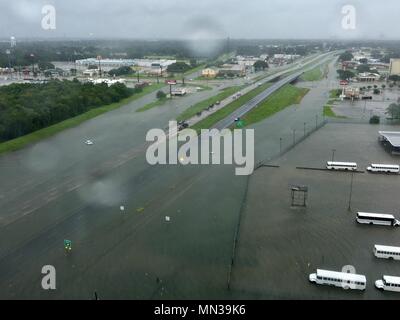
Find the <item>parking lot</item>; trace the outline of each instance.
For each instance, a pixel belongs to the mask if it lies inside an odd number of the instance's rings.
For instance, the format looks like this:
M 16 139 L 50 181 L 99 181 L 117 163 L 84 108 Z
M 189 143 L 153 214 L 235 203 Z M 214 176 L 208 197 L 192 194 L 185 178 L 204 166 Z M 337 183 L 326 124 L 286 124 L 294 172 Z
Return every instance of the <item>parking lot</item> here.
M 331 160 L 334 148 L 336 161 L 353 161 L 358 163 L 360 170 L 364 170 L 371 163 L 400 163 L 400 158 L 387 153 L 378 142 L 378 130 L 396 131 L 399 127 L 365 125 L 361 124 L 336 124 L 330 123 L 312 135 L 274 163 L 280 165 L 280 168 L 264 167 L 256 171 L 250 180 L 246 206 L 242 216 L 240 234 L 232 276 L 231 290 L 239 296 L 246 296 L 259 299 L 287 298 L 312 299 L 385 299 L 400 298 L 399 294 L 379 291 L 374 287 L 374 281 L 385 275 L 400 276 L 400 262 L 378 259 L 373 256 L 373 245 L 378 244 L 400 246 L 400 230 L 387 227 L 360 225 L 355 222 L 356 211 L 391 213 L 400 219 L 398 198 L 400 181 L 400 176 L 363 173 L 354 173 L 353 189 L 351 201 L 351 211 L 348 210 L 350 197 L 351 173 L 296 169 L 296 167 L 324 168 L 326 161 Z M 365 292 L 351 291 L 308 283 L 309 273 L 315 273 L 317 268 L 339 271 L 346 265 L 354 266 L 357 273 L 367 275 L 367 288 Z M 290 185 L 306 185 L 309 189 L 307 208 L 291 208 Z

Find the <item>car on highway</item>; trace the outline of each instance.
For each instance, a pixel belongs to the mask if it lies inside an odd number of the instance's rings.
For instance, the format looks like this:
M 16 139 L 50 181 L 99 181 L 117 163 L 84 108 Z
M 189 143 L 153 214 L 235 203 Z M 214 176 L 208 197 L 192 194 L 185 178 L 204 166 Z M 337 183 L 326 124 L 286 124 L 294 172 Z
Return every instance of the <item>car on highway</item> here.
M 85 143 L 87 145 L 94 145 L 93 141 L 91 140 L 86 140 Z

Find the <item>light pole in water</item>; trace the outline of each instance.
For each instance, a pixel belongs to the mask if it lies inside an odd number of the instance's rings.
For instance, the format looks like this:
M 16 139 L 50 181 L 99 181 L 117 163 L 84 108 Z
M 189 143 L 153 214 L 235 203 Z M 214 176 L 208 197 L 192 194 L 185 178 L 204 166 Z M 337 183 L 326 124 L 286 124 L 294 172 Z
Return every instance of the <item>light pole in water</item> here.
M 353 186 L 354 172 L 352 172 L 351 175 L 351 179 L 350 192 L 349 196 L 348 211 L 351 211 L 351 202 L 352 200 Z
M 332 149 L 332 163 L 334 161 L 334 157 L 335 155 L 336 149 Z

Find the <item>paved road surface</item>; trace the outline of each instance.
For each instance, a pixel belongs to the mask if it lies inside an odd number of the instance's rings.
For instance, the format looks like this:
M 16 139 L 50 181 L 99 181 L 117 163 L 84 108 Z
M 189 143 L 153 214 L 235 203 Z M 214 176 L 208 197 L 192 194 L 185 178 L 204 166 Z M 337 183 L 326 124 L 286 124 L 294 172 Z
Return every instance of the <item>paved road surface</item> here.
M 26 149 L 0 157 L 1 180 L 0 185 L 0 298 L 70 298 L 91 299 L 95 291 L 103 298 L 212 298 L 231 297 L 226 290 L 227 269 L 231 258 L 232 241 L 246 184 L 246 177 L 236 177 L 232 166 L 149 166 L 145 159 L 144 136 L 148 129 L 156 127 L 162 128 L 171 119 L 192 103 L 193 95 L 163 107 L 136 114 L 135 110 L 154 98 L 147 97 L 94 119 Z M 256 155 L 259 160 L 276 154 L 277 139 L 290 133 L 290 128 L 311 120 L 327 98 L 327 87 L 324 82 L 310 92 L 310 105 L 303 113 L 293 112 L 291 107 L 256 126 L 257 149 Z M 51 264 L 57 268 L 57 291 L 47 292 L 40 288 L 42 265 Z M 63 249 L 63 239 L 72 239 L 72 254 L 66 255 Z M 206 91 L 195 94 L 203 99 L 216 93 Z M 82 143 L 87 138 L 93 139 L 96 145 L 89 147 Z M 125 206 L 125 211 L 120 211 L 121 204 Z M 165 216 L 172 217 L 168 224 Z

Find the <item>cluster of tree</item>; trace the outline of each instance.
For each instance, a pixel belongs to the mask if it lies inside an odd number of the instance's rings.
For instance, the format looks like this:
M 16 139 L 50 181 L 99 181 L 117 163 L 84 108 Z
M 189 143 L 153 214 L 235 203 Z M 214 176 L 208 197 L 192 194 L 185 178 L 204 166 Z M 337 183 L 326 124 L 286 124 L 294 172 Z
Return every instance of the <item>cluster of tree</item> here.
M 350 71 L 351 70 L 346 70 L 338 69 L 337 72 L 339 76 L 340 80 L 348 80 L 354 77 L 355 77 L 355 76 L 354 72 Z
M 116 69 L 113 69 L 108 72 L 110 76 L 119 76 L 133 74 L 135 72 L 131 67 L 125 66 L 123 66 Z
M 354 58 L 353 54 L 350 51 L 346 51 L 340 55 L 339 58 L 340 61 L 350 61 Z
M 45 84 L 14 84 L 0 87 L 0 141 L 6 141 L 35 131 L 83 113 L 93 108 L 117 102 L 143 89 L 132 89 L 128 88 L 123 84 L 115 84 L 109 87 L 105 84 L 80 83 L 78 80 L 70 81 L 65 81 L 53 80 Z
M 168 66 L 167 71 L 171 73 L 184 73 L 192 68 L 191 67 L 191 66 L 183 62 L 177 62 Z
M 369 123 L 372 124 L 379 124 L 380 122 L 380 117 L 376 115 L 374 115 L 370 118 Z
M 259 60 L 255 62 L 254 67 L 254 68 L 256 71 L 263 70 L 267 69 L 269 66 L 267 62 L 263 60 Z
M 390 75 L 388 79 L 391 81 L 395 82 L 396 83 L 398 81 L 400 81 L 400 75 Z
M 400 103 L 393 103 L 387 108 L 387 112 L 386 113 L 390 115 L 392 118 L 393 119 L 400 119 Z

